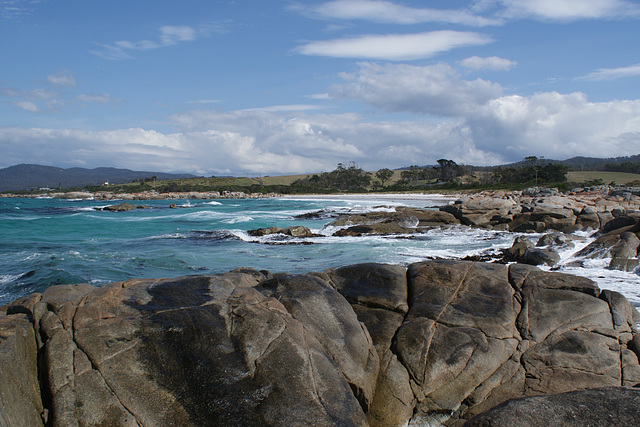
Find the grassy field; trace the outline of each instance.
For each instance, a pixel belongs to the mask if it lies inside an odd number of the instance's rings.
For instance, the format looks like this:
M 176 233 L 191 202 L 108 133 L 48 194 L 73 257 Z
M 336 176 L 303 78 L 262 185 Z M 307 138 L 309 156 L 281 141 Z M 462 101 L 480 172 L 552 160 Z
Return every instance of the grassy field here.
M 150 180 L 143 184 L 135 183 L 108 186 L 114 189 L 118 188 L 125 191 L 145 191 L 156 189 L 167 189 L 169 185 L 190 188 L 186 191 L 206 191 L 211 188 L 230 187 L 248 187 L 252 185 L 279 186 L 287 186 L 299 179 L 307 177 L 313 174 L 299 174 L 297 175 L 267 176 L 259 177 L 229 177 L 193 178 L 154 182 Z M 636 186 L 640 186 L 640 174 L 597 171 L 572 171 L 567 174 L 569 185 L 584 185 L 598 180 L 607 185 L 612 183 Z M 387 186 L 393 184 L 401 178 L 401 170 L 395 170 L 391 179 L 385 183 Z M 373 171 L 372 176 L 372 184 L 368 190 L 372 189 L 374 184 L 378 181 Z M 465 181 L 473 181 L 486 172 L 477 172 L 474 179 L 470 178 Z M 436 191 L 445 191 L 442 187 L 432 189 Z M 99 189 L 108 190 L 112 189 L 102 187 Z
M 272 176 L 266 176 L 258 178 L 251 178 L 252 182 L 259 184 L 261 183 L 265 185 L 289 185 L 295 181 L 299 179 L 305 178 L 313 174 L 301 174 L 299 175 L 294 175 Z
M 605 184 L 609 184 L 613 182 L 616 184 L 622 184 L 626 185 L 635 182 L 640 184 L 640 174 L 616 172 L 594 171 L 572 171 L 567 174 L 567 178 L 569 182 L 584 182 L 593 181 L 598 179 L 602 180 Z

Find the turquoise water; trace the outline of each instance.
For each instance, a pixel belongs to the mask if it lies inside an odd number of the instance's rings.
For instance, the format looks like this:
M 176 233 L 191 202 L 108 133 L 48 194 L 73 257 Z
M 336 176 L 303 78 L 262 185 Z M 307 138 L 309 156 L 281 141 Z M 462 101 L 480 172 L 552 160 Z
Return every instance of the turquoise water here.
M 511 246 L 514 234 L 465 228 L 435 229 L 416 238 L 380 237 L 329 237 L 335 230 L 325 226 L 332 218 L 297 220 L 296 215 L 323 210 L 345 212 L 361 212 L 375 210 L 391 210 L 396 205 L 427 207 L 446 203 L 446 199 L 411 199 L 375 197 L 329 198 L 285 198 L 230 200 L 169 200 L 136 202 L 152 208 L 123 212 L 98 211 L 94 208 L 120 203 L 84 200 L 34 199 L 0 199 L 0 304 L 57 284 L 88 283 L 98 285 L 133 278 L 161 278 L 185 275 L 222 273 L 242 266 L 275 272 L 302 273 L 363 262 L 378 262 L 407 264 L 433 257 L 461 257 Z M 602 287 L 615 288 L 615 282 L 631 288 L 625 295 L 640 299 L 640 282 L 637 275 L 628 273 L 621 278 L 610 272 L 603 272 L 597 265 L 591 270 L 582 269 L 576 274 L 593 275 Z M 286 239 L 276 236 L 259 238 L 251 237 L 247 230 L 273 226 L 285 227 L 300 224 L 324 236 L 305 239 Z M 170 209 L 170 203 L 176 203 L 180 208 Z

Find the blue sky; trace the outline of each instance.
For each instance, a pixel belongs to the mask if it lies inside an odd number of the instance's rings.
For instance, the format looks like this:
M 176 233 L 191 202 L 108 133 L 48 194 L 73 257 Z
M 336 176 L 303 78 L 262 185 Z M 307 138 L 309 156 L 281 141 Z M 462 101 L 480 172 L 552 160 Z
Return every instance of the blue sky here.
M 259 175 L 332 171 L 338 163 L 355 162 L 366 170 L 435 163 L 442 157 L 466 164 L 489 165 L 518 161 L 529 155 L 563 160 L 575 156 L 608 157 L 640 154 L 640 1 L 621 0 L 479 0 L 475 1 L 355 0 L 311 1 L 269 0 L 95 1 L 65 0 L 0 0 L 0 168 L 26 162 L 63 167 L 121 167 L 139 170 L 187 172 L 203 175 Z

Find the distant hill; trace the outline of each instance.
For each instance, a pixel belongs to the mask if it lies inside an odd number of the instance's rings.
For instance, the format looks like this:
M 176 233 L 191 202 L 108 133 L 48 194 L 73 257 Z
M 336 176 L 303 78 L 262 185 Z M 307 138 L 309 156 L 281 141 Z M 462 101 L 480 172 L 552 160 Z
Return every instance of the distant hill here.
M 635 155 L 631 156 L 627 156 L 607 158 L 574 157 L 563 161 L 562 163 L 568 166 L 572 169 L 579 170 L 604 170 L 605 165 L 618 164 L 628 162 L 636 163 L 640 162 L 640 155 Z
M 156 176 L 158 180 L 189 178 L 195 176 L 188 174 L 173 174 L 156 172 L 134 171 L 126 169 L 108 168 L 104 167 L 92 169 L 80 168 L 62 168 L 30 164 L 22 164 L 0 169 L 0 191 L 16 191 L 43 188 L 65 188 L 80 187 L 90 185 L 98 185 L 108 182 L 112 184 L 128 183 L 138 179 L 150 178 Z

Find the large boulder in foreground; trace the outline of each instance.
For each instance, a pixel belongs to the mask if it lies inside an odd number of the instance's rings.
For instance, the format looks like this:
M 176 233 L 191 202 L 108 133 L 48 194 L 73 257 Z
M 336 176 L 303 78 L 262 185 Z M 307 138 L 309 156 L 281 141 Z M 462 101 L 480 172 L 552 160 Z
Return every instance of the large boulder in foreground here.
M 519 264 L 507 265 L 439 260 L 410 265 L 362 264 L 302 275 L 274 274 L 242 268 L 225 274 L 158 280 L 131 280 L 95 288 L 89 285 L 55 286 L 2 307 L 0 314 L 0 422 L 4 425 L 299 425 L 321 426 L 457 425 L 509 399 L 605 387 L 628 387 L 640 385 L 640 338 L 635 327 L 638 313 L 620 293 L 600 290 L 593 281 Z M 637 405 L 628 409 L 638 418 L 640 410 Z

